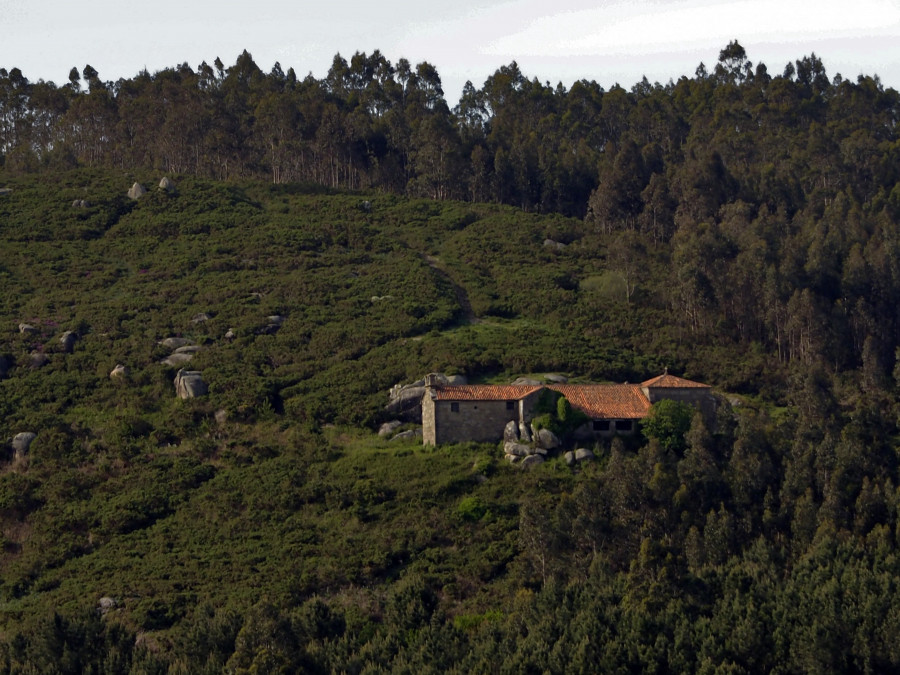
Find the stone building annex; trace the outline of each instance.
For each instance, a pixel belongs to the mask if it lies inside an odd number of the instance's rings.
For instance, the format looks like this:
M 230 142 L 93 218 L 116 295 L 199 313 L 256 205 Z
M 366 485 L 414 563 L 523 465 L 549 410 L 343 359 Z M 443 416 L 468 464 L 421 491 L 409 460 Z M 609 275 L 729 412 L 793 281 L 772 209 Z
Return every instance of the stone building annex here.
M 549 389 L 563 395 L 573 408 L 582 411 L 590 421 L 580 430 L 585 436 L 606 437 L 618 433 L 633 433 L 637 421 L 645 417 L 653 403 L 665 399 L 682 401 L 696 407 L 708 418 L 714 414 L 715 403 L 710 386 L 666 373 L 639 384 L 541 384 L 519 385 L 448 385 L 440 376 L 430 375 L 425 378 L 425 393 L 422 399 L 422 423 L 423 443 L 432 445 L 470 441 L 491 442 L 501 440 L 508 421 L 515 421 L 521 426 L 530 424 L 541 392 Z

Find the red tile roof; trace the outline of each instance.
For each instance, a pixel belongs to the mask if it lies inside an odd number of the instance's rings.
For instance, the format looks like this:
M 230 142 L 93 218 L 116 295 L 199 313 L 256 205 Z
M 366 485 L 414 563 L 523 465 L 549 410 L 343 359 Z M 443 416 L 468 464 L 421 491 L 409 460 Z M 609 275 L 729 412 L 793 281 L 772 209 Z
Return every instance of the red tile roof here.
M 441 386 L 432 388 L 435 400 L 456 401 L 486 401 L 519 400 L 545 387 L 558 392 L 567 398 L 573 407 L 582 411 L 592 419 L 639 419 L 645 417 L 651 404 L 641 390 L 640 385 L 626 384 L 570 385 L 553 385 L 469 385 Z
M 484 401 L 519 400 L 543 387 L 540 385 L 446 385 L 432 388 L 435 400 L 468 401 Z
M 643 382 L 640 386 L 652 388 L 711 388 L 708 385 L 671 375 L 666 372 L 664 374 Z
M 641 388 L 710 388 L 708 385 L 671 375 L 667 373 L 638 384 L 589 384 L 585 385 L 569 384 L 525 385 L 452 385 L 438 386 L 429 388 L 435 400 L 456 401 L 487 401 L 520 400 L 544 387 L 553 390 L 565 396 L 573 407 L 582 411 L 592 419 L 639 419 L 646 416 L 651 404 Z
M 591 419 L 639 419 L 646 416 L 650 407 L 650 402 L 642 391 L 639 385 L 628 384 L 580 385 L 548 385 L 548 388 L 561 393 L 573 407 L 582 411 Z

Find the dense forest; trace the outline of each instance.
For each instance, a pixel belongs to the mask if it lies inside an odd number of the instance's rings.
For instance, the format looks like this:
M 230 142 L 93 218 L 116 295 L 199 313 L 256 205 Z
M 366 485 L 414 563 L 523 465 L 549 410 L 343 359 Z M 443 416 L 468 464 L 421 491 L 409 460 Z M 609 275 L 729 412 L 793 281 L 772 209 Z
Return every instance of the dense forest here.
M 420 672 L 883 672 L 900 670 L 900 351 L 900 96 L 873 77 L 829 79 L 815 54 L 771 75 L 735 42 L 722 49 L 717 65 L 663 86 L 644 81 L 627 90 L 578 81 L 568 90 L 526 79 L 513 62 L 448 108 L 435 68 L 361 54 L 335 61 L 325 80 L 259 69 L 246 52 L 231 66 L 181 67 L 110 83 L 88 66 L 61 87 L 0 69 L 0 670 L 17 673 Z M 390 387 L 437 371 L 495 383 L 557 371 L 576 381 L 641 381 L 664 370 L 712 384 L 721 402 L 716 423 L 655 424 L 592 447 L 597 460 L 571 467 L 560 456 L 525 471 L 506 463 L 498 446 L 474 443 L 430 448 L 377 435 Z M 172 384 L 179 367 L 169 337 L 185 341 L 209 394 L 181 401 Z M 27 450 L 14 450 L 12 439 L 24 431 L 36 434 Z M 125 194 L 135 181 L 151 189 L 136 200 Z
M 883 88 L 877 77 L 860 76 L 855 82 L 828 75 L 815 53 L 788 64 L 781 73 L 771 74 L 764 63 L 754 66 L 737 41 L 724 48 L 711 71 L 701 64 L 694 75 L 663 85 L 643 80 L 627 90 L 618 85 L 607 91 L 593 81 L 578 81 L 568 89 L 526 78 L 514 61 L 488 76 L 479 90 L 469 81 L 453 109 L 444 98 L 439 72 L 430 63 L 391 62 L 379 52 L 354 54 L 349 62 L 338 54 L 324 79 L 298 77 L 277 64 L 266 74 L 246 51 L 227 69 L 219 58 L 194 70 L 187 64 L 114 82 L 104 81 L 94 67 L 72 68 L 68 83 L 30 82 L 18 68 L 0 69 L 0 153 L 8 170 L 23 171 L 80 166 L 131 169 L 153 165 L 170 172 L 227 180 L 257 176 L 279 183 L 303 182 L 335 188 L 370 189 L 430 198 L 503 203 L 534 211 L 582 217 L 589 210 L 603 225 L 642 229 L 667 239 L 677 218 L 707 219 L 734 199 L 792 217 L 800 209 L 829 202 L 851 185 L 856 202 L 889 201 L 896 178 L 895 128 L 899 106 L 897 91 Z

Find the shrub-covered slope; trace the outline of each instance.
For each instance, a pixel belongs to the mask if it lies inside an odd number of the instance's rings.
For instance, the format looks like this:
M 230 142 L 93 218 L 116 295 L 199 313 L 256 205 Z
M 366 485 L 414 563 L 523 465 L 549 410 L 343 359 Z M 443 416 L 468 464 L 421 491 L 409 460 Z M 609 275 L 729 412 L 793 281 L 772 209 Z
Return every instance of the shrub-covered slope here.
M 23 458 L 9 452 L 0 465 L 0 661 L 7 670 L 145 672 L 293 671 L 588 672 L 623 670 L 886 670 L 900 662 L 892 636 L 898 628 L 896 389 L 883 356 L 854 357 L 834 331 L 810 324 L 793 340 L 807 351 L 787 358 L 778 344 L 750 340 L 731 320 L 739 313 L 713 292 L 691 305 L 672 282 L 700 259 L 725 272 L 713 284 L 748 266 L 741 239 L 727 228 L 700 228 L 671 247 L 631 233 L 602 235 L 580 220 L 526 214 L 507 207 L 409 200 L 382 194 L 351 194 L 254 183 L 235 185 L 177 176 L 174 194 L 154 189 L 161 175 L 81 171 L 0 178 L 0 293 L 0 441 L 26 431 L 38 434 Z M 435 371 L 464 373 L 474 380 L 506 381 L 519 374 L 559 371 L 587 380 L 635 381 L 665 368 L 712 384 L 731 398 L 714 430 L 697 420 L 677 444 L 643 436 L 596 447 L 598 461 L 573 472 L 559 458 L 525 473 L 503 463 L 490 444 L 430 448 L 376 437 L 389 386 Z M 191 400 L 176 399 L 173 378 L 181 366 L 202 372 L 210 394 Z M 174 336 L 200 348 L 186 365 L 161 363 L 176 349 L 160 342 Z M 892 226 L 881 221 L 870 233 L 871 255 Z M 152 189 L 137 202 L 124 196 L 134 179 Z M 67 329 L 79 336 L 69 352 L 59 340 Z M 797 286 L 822 307 L 821 288 Z M 891 278 L 872 271 L 870 282 L 888 287 Z M 125 377 L 109 377 L 117 363 L 129 369 Z M 710 255 L 690 256 L 694 242 Z

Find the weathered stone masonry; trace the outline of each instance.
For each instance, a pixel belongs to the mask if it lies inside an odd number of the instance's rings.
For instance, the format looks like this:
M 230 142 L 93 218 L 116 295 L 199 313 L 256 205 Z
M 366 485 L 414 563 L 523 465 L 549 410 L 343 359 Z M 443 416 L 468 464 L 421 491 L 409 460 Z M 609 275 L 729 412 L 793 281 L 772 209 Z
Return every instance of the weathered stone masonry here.
M 423 443 L 427 444 L 452 443 L 472 441 L 479 442 L 490 442 L 502 438 L 505 425 L 509 420 L 530 421 L 541 386 L 519 386 L 491 387 L 494 399 L 468 398 L 464 395 L 476 390 L 476 386 L 443 387 L 442 390 L 460 390 L 459 400 L 438 400 L 432 380 L 426 379 L 426 392 L 422 400 Z
M 591 421 L 582 429 L 587 436 L 600 437 L 634 432 L 636 422 L 646 416 L 652 403 L 666 398 L 682 401 L 698 408 L 709 421 L 715 413 L 715 402 L 709 386 L 664 373 L 639 385 L 472 385 L 448 386 L 442 382 L 440 376 L 426 376 L 422 406 L 423 442 L 432 445 L 463 442 L 490 442 L 500 440 L 507 422 L 516 421 L 521 427 L 530 424 L 538 398 L 544 389 L 551 389 L 564 395 L 573 407 L 585 413 Z

